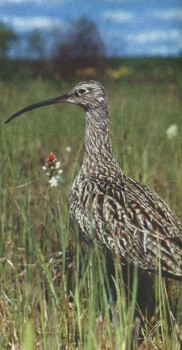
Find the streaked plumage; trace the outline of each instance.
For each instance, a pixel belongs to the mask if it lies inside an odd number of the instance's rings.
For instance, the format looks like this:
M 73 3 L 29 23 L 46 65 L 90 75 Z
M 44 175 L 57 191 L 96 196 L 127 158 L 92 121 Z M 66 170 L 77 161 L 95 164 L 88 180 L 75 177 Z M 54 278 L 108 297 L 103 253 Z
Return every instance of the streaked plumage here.
M 89 242 L 96 242 L 121 258 L 121 263 L 130 262 L 133 264 L 138 264 L 140 268 L 148 270 L 155 270 L 160 265 L 163 272 L 167 272 L 172 276 L 182 277 L 182 225 L 178 218 L 173 214 L 163 200 L 154 191 L 126 176 L 120 168 L 112 152 L 112 148 L 109 133 L 109 116 L 107 100 L 104 90 L 101 84 L 95 81 L 87 81 L 78 84 L 66 95 L 29 106 L 18 112 L 8 119 L 7 122 L 26 111 L 48 104 L 65 102 L 77 104 L 85 110 L 86 114 L 85 143 L 85 150 L 83 163 L 79 172 L 73 184 L 69 198 L 70 208 L 70 213 L 73 224 L 77 226 L 82 236 Z

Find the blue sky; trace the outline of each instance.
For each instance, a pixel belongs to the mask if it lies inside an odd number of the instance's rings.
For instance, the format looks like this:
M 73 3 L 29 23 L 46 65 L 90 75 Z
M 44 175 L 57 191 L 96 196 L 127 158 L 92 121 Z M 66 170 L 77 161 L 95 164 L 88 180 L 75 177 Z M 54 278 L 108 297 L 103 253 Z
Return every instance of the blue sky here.
M 35 29 L 43 31 L 46 36 L 51 35 L 53 28 L 63 34 L 67 32 L 71 24 L 82 16 L 86 17 L 96 23 L 106 47 L 106 51 L 108 55 L 117 55 L 124 54 L 128 56 L 149 56 L 153 55 L 168 56 L 178 56 L 182 51 L 182 0 L 0 0 L 0 20 L 12 27 L 18 33 L 25 34 Z

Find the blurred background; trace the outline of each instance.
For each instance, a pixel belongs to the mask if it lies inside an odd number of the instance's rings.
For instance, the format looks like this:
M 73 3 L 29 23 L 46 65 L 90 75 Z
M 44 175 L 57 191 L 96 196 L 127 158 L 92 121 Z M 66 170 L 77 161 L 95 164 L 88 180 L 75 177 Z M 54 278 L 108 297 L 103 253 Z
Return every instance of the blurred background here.
M 84 76 L 93 78 L 99 74 L 104 74 L 116 80 L 136 73 L 136 69 L 146 75 L 146 70 L 150 73 L 155 75 L 151 66 L 156 60 L 150 58 L 170 58 L 174 61 L 181 60 L 182 52 L 182 0 L 149 1 L 137 0 L 99 0 L 86 1 L 82 0 L 73 1 L 55 0 L 50 3 L 45 0 L 1 0 L 0 5 L 0 79 L 7 79 L 13 76 L 22 78 L 33 77 L 47 77 L 57 79 L 78 76 Z M 149 58 L 143 62 L 140 58 Z M 162 72 L 157 72 L 162 79 Z M 156 61 L 161 65 L 161 60 Z

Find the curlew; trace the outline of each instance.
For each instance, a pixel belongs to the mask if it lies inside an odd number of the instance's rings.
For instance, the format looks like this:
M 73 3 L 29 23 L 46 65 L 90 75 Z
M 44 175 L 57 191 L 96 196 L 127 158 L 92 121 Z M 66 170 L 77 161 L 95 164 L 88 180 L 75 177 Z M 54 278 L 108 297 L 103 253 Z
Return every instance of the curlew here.
M 148 187 L 137 182 L 123 173 L 114 157 L 109 132 L 109 115 L 107 98 L 102 85 L 98 82 L 92 80 L 79 83 L 65 95 L 35 103 L 18 111 L 4 122 L 8 123 L 22 113 L 44 106 L 59 103 L 70 103 L 78 105 L 84 109 L 86 114 L 85 139 L 85 149 L 83 162 L 80 170 L 73 183 L 69 198 L 71 222 L 79 229 L 80 234 L 88 243 L 95 242 L 104 247 L 113 254 L 120 257 L 123 264 L 128 262 L 145 270 L 154 271 L 160 266 L 163 273 L 173 277 L 182 278 L 182 224 L 176 216 L 158 194 Z

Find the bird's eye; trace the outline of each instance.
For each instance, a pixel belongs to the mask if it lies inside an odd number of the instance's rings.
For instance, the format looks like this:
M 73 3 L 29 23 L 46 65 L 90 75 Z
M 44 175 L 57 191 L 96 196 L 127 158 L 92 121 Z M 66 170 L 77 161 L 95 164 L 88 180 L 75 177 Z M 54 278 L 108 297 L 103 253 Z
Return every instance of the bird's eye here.
M 83 94 L 87 91 L 86 90 L 82 88 L 80 89 L 79 90 L 79 94 Z

